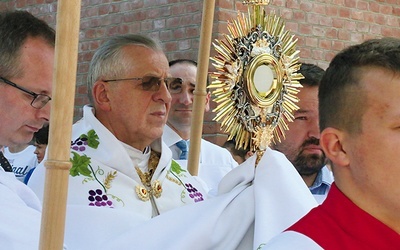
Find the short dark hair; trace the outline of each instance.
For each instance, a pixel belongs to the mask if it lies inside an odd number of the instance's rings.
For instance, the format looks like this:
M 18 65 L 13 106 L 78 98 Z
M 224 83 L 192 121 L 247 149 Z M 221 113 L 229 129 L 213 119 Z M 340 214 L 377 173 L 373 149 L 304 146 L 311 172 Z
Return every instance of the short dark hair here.
M 303 85 L 312 87 L 315 86 L 319 86 L 325 71 L 320 67 L 314 64 L 306 63 L 302 63 L 298 73 L 300 73 L 305 77 L 299 81 Z
M 197 62 L 193 60 L 189 59 L 176 59 L 169 62 L 169 67 L 170 67 L 177 64 L 187 64 L 195 66 L 197 69 L 198 65 Z M 206 85 L 208 86 L 210 82 L 209 78 L 207 75 L 207 80 Z
M 7 78 L 11 78 L 21 74 L 23 69 L 19 67 L 20 49 L 29 37 L 37 38 L 38 37 L 43 38 L 50 46 L 55 47 L 55 31 L 45 22 L 35 17 L 27 11 L 6 11 L 0 13 L 0 76 Z
M 176 64 L 190 64 L 197 67 L 197 65 L 198 65 L 196 61 L 188 59 L 175 59 L 177 60 L 173 60 L 169 62 L 169 65 L 170 67 Z
M 38 144 L 46 144 L 47 146 L 48 142 L 49 130 L 49 126 L 47 125 L 48 126 L 44 126 L 36 132 L 34 134 L 34 141 Z
M 365 94 L 359 81 L 363 73 L 362 69 L 366 67 L 377 67 L 393 71 L 393 73 L 400 74 L 400 40 L 395 38 L 384 38 L 380 39 L 374 39 L 368 40 L 360 44 L 349 47 L 338 54 L 333 58 L 321 81 L 319 92 L 319 101 L 320 129 L 322 130 L 328 127 L 332 127 L 344 130 L 350 133 L 360 133 L 362 129 L 360 122 L 365 111 L 367 102 Z

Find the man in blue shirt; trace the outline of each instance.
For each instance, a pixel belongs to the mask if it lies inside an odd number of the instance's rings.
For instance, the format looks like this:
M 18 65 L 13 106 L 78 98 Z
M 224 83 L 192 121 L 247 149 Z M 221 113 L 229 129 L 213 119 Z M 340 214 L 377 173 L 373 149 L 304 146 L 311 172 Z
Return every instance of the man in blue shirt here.
M 299 109 L 294 112 L 294 121 L 288 123 L 289 129 L 285 134 L 285 138 L 281 141 L 271 146 L 275 150 L 282 152 L 295 167 L 316 199 L 320 204 L 324 200 L 328 192 L 333 181 L 333 176 L 331 172 L 327 167 L 327 159 L 319 144 L 320 133 L 319 128 L 318 97 L 318 89 L 320 81 L 325 71 L 316 65 L 303 63 L 299 71 L 305 78 L 299 81 L 303 86 L 297 96 L 300 99 L 298 103 Z

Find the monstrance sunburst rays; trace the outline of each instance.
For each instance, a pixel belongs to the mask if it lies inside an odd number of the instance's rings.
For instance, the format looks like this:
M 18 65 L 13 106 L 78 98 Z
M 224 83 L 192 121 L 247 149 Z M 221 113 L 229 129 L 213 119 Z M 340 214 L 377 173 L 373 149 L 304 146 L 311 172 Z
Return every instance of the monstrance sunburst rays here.
M 285 31 L 285 23 L 281 18 L 273 14 L 266 15 L 262 5 L 266 5 L 268 1 L 245 1 L 249 6 L 248 19 L 243 13 L 238 13 L 238 18 L 228 25 L 229 34 L 224 34 L 224 39 L 213 43 L 217 54 L 211 58 L 216 71 L 210 74 L 214 80 L 209 87 L 212 91 L 217 107 L 213 110 L 217 113 L 214 120 L 221 122 L 221 128 L 230 135 L 228 139 L 236 138 L 236 147 L 257 151 L 260 157 L 272 140 L 280 141 L 285 135 L 284 131 L 288 129 L 287 122 L 293 121 L 293 111 L 299 109 L 295 103 L 299 100 L 296 96 L 301 85 L 298 81 L 304 77 L 300 73 L 296 73 L 300 67 L 298 52 L 296 48 L 297 41 L 289 31 Z

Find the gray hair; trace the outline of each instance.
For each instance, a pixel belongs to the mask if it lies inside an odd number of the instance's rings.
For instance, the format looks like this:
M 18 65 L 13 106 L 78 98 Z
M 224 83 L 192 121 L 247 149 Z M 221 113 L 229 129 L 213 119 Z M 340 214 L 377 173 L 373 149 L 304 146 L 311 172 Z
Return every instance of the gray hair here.
M 162 51 L 161 45 L 156 41 L 147 36 L 136 34 L 129 34 L 123 35 L 116 36 L 108 40 L 97 49 L 90 63 L 87 79 L 87 87 L 89 100 L 93 106 L 94 104 L 94 100 L 92 94 L 92 89 L 95 82 L 101 79 L 112 79 L 120 76 L 129 71 L 132 67 L 123 52 L 123 48 L 127 46 L 134 45 L 144 46 L 157 51 Z

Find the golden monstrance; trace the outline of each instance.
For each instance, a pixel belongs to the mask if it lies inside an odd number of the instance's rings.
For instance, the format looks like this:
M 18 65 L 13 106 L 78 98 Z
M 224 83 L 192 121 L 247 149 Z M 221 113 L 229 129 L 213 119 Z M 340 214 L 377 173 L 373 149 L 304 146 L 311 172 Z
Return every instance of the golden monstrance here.
M 290 32 L 285 30 L 285 24 L 283 20 L 273 13 L 267 15 L 264 6 L 268 5 L 271 0 L 246 0 L 242 2 L 248 6 L 248 17 L 239 12 L 237 19 L 227 25 L 229 34 L 224 34 L 224 39 L 213 43 L 217 54 L 211 58 L 216 71 L 210 74 L 213 80 L 209 87 L 212 91 L 217 106 L 214 110 L 216 114 L 215 121 L 221 122 L 221 128 L 229 135 L 228 139 L 236 138 L 236 148 L 249 149 L 257 153 L 256 165 L 271 142 L 280 140 L 285 137 L 285 132 L 288 128 L 286 121 L 293 122 L 293 112 L 299 107 L 294 103 L 298 102 L 297 94 L 301 85 L 298 80 L 304 77 L 299 73 L 295 73 L 300 69 L 299 52 L 296 48 L 297 39 Z

